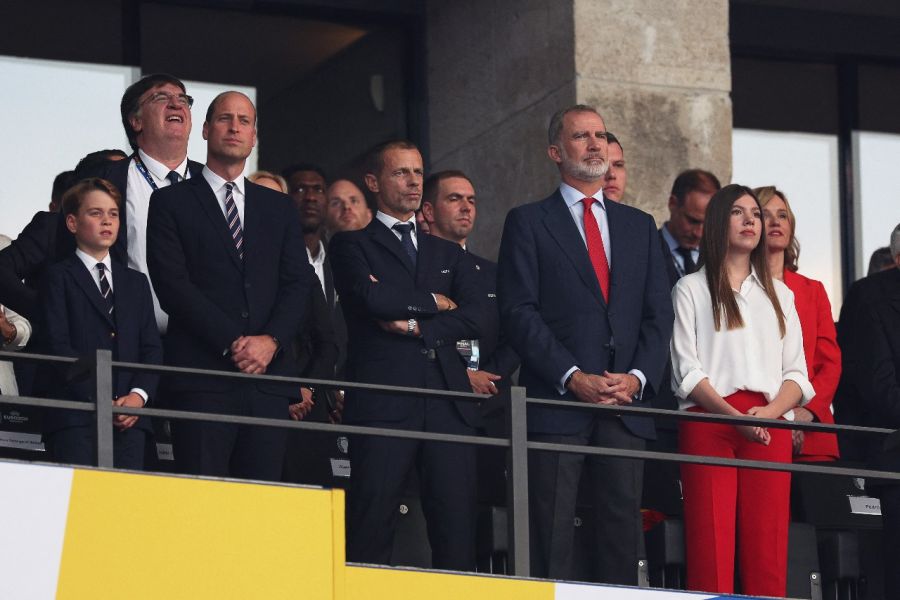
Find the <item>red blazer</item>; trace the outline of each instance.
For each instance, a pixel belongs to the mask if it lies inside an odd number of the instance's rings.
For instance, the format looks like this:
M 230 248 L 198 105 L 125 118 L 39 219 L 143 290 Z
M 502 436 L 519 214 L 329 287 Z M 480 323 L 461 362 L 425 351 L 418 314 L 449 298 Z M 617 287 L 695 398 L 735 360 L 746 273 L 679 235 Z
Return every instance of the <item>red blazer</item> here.
M 793 291 L 795 304 L 800 319 L 803 338 L 804 352 L 811 382 L 816 394 L 805 407 L 822 423 L 834 423 L 831 406 L 841 373 L 841 352 L 836 340 L 836 332 L 829 300 L 821 282 L 814 280 L 785 269 L 783 282 Z M 796 460 L 833 460 L 839 457 L 836 435 L 831 433 L 805 432 L 805 436 L 802 451 Z

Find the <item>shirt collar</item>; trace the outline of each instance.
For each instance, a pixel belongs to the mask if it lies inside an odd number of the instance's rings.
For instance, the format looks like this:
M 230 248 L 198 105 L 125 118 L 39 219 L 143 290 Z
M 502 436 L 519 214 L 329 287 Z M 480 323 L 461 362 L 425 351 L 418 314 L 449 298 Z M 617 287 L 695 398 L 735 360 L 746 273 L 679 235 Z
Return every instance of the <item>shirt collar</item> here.
M 396 224 L 404 222 L 379 210 L 376 214 L 377 219 L 390 229 Z M 411 232 L 415 235 L 417 229 L 415 215 L 405 222 L 413 225 Z
M 217 193 L 223 188 L 228 181 L 212 171 L 208 166 L 204 166 L 202 173 L 204 177 L 214 192 Z M 238 193 L 243 196 L 245 193 L 244 186 L 245 184 L 243 176 L 239 176 L 233 182 Z
M 749 277 L 747 278 L 755 282 L 757 285 L 764 289 L 764 286 L 755 268 L 751 264 L 751 272 Z
M 570 209 L 576 204 L 580 203 L 582 199 L 586 197 L 585 195 L 571 186 L 563 182 L 560 186 L 559 190 L 568 208 Z M 598 190 L 598 196 L 593 196 L 601 208 L 605 211 L 605 200 L 602 194 L 602 190 Z
M 668 246 L 673 255 L 679 247 L 678 243 L 672 235 L 667 226 L 669 222 L 665 222 L 662 228 L 662 235 Z
M 106 256 L 101 261 L 97 261 L 96 259 L 80 249 L 76 249 L 75 253 L 89 271 L 93 271 L 98 263 L 104 264 L 107 270 L 111 272 L 111 258 L 109 253 L 107 252 Z
M 325 247 L 322 241 L 319 239 L 318 246 L 318 252 L 315 258 L 310 252 L 308 246 L 306 249 L 309 260 L 312 265 L 324 264 L 326 253 Z
M 741 284 L 739 292 L 745 296 L 749 293 L 751 287 L 756 286 L 762 290 L 766 290 L 758 274 L 753 266 L 751 264 L 751 272 L 745 280 Z
M 154 178 L 159 182 L 164 182 L 171 170 L 166 166 L 148 155 L 142 150 L 138 148 L 138 155 L 141 161 Z M 184 159 L 175 170 L 183 178 L 188 178 L 187 167 L 188 160 L 186 155 Z

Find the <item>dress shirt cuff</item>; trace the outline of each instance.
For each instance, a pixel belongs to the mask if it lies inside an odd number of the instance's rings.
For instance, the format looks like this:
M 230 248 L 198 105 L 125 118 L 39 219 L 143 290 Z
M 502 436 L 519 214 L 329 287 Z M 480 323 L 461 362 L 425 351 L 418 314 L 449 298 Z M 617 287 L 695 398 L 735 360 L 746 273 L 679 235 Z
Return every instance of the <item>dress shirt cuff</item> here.
M 810 402 L 810 400 L 816 395 L 812 385 L 806 377 L 798 373 L 789 373 L 784 376 L 784 381 L 793 381 L 800 387 L 802 394 L 802 398 L 799 406 L 803 406 Z
M 135 393 L 140 396 L 143 400 L 145 406 L 148 401 L 149 397 L 147 393 L 142 389 L 140 388 L 133 388 L 130 391 L 131 393 Z
M 703 379 L 708 378 L 708 375 L 699 369 L 693 369 L 687 373 L 675 391 L 677 397 L 686 400 L 693 390 Z
M 633 375 L 639 379 L 641 386 L 639 391 L 637 395 L 638 397 L 638 401 L 641 401 L 644 391 L 646 387 L 646 378 L 642 371 L 638 369 L 631 369 L 628 373 Z
M 560 395 L 565 395 L 567 391 L 565 384 L 570 375 L 580 368 L 576 365 L 567 370 L 560 380 L 557 386 L 557 390 Z
M 793 409 L 790 409 L 782 415 L 782 419 L 789 421 L 794 421 L 795 419 L 795 414 Z

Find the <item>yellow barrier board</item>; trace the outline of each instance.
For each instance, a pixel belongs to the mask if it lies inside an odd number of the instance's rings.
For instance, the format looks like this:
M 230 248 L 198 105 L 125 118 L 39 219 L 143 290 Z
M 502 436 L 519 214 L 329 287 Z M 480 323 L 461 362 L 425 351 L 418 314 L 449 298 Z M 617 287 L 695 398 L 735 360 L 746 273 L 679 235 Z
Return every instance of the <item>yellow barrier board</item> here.
M 333 600 L 343 585 L 343 492 L 243 483 L 84 470 L 74 470 L 57 591 L 57 598 L 295 598 Z
M 474 576 L 384 568 L 348 566 L 345 571 L 347 598 L 351 600 L 370 600 L 375 599 L 408 600 L 555 600 L 555 583 L 484 576 Z

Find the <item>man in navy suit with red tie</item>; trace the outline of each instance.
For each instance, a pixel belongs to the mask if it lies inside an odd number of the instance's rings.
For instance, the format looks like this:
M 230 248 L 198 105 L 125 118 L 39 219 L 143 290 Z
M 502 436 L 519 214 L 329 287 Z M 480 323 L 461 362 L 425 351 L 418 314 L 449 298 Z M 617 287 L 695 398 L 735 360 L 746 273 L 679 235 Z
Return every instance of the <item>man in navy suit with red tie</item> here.
M 164 347 L 167 364 L 194 368 L 239 371 L 244 373 L 296 376 L 296 365 L 282 344 L 290 344 L 300 330 L 306 314 L 313 273 L 304 253 L 302 230 L 288 196 L 252 183 L 243 177 L 245 162 L 256 142 L 256 111 L 250 99 L 239 92 L 224 92 L 211 102 L 202 131 L 208 142 L 208 159 L 201 175 L 154 192 L 150 202 L 147 236 L 148 267 L 162 307 L 170 317 Z M 287 430 L 194 421 L 173 421 L 175 459 L 184 473 L 280 480 Z M 247 416 L 288 419 L 288 405 L 298 397 L 299 386 L 176 375 L 166 381 L 174 409 L 227 413 Z
M 660 382 L 672 329 L 673 313 L 657 231 L 652 217 L 638 209 L 603 198 L 602 188 L 608 164 L 607 134 L 603 119 L 592 106 L 579 105 L 557 112 L 550 121 L 548 156 L 557 164 L 563 183 L 549 198 L 512 209 L 504 227 L 499 258 L 498 289 L 504 332 L 522 360 L 519 383 L 527 388 L 528 396 L 612 405 L 640 405 L 644 397 L 669 382 Z M 575 501 L 584 465 L 597 523 L 592 541 L 597 553 L 594 574 L 600 582 L 636 585 L 642 532 L 640 515 L 641 461 L 548 452 L 531 452 L 529 457 L 532 548 L 532 576 L 570 579 L 573 556 Z M 533 406 L 527 411 L 530 440 L 639 450 L 655 435 L 652 420 L 634 417 L 602 418 L 587 410 L 570 410 Z

